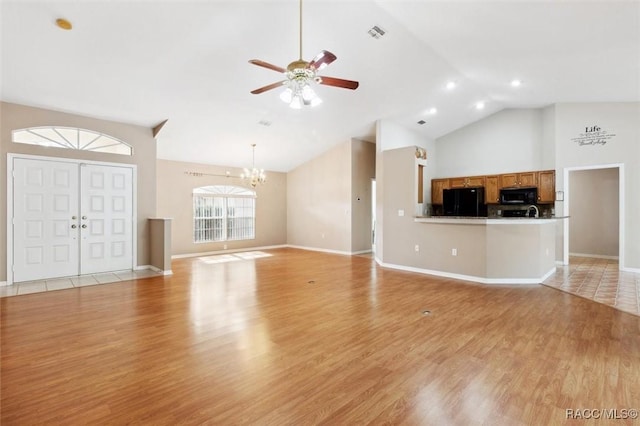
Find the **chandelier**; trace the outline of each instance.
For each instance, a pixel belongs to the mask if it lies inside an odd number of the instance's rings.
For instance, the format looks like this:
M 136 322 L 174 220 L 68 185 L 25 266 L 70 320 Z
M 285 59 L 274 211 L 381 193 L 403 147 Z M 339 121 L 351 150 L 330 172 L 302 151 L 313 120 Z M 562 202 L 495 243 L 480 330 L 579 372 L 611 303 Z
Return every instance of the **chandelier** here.
M 255 167 L 255 150 L 256 144 L 252 144 L 253 156 L 252 169 L 244 168 L 244 173 L 241 174 L 241 178 L 249 181 L 249 185 L 254 188 L 259 184 L 266 183 L 266 175 L 263 169 L 259 169 Z

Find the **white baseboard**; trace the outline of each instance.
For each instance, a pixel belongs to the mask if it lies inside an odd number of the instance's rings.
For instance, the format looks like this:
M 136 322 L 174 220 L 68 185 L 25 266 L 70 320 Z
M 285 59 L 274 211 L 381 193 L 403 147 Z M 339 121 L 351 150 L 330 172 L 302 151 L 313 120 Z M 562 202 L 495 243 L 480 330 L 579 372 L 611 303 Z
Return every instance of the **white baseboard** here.
M 555 263 L 558 266 L 565 266 L 564 262 L 561 260 L 556 260 Z
M 0 281 L 0 286 L 7 286 L 9 285 L 7 281 Z
M 624 267 L 620 269 L 623 271 L 626 272 L 640 273 L 640 268 L 630 268 Z
M 353 253 L 347 251 L 343 251 L 328 249 L 319 248 L 303 246 L 295 245 L 287 245 L 287 247 L 305 250 L 321 252 L 333 254 L 346 255 L 352 255 Z
M 148 268 L 146 268 L 158 273 L 160 273 L 163 275 L 171 275 L 173 274 L 172 270 L 163 270 L 152 265 L 148 265 Z
M 351 252 L 352 255 L 356 255 L 372 253 L 372 250 L 370 249 L 366 250 L 364 250 Z
M 184 254 L 172 255 L 172 259 L 176 259 L 214 255 L 232 253 L 260 250 L 262 250 L 292 247 L 287 245 L 274 245 L 272 246 L 250 247 L 235 249 L 220 250 L 214 251 L 202 252 L 190 253 Z
M 580 257 L 594 258 L 603 259 L 617 260 L 620 258 L 617 256 L 599 255 L 595 254 L 575 253 L 569 253 L 569 256 Z
M 467 275 L 427 269 L 413 267 L 393 264 L 383 263 L 376 258 L 376 261 L 383 267 L 417 273 L 437 276 L 475 282 L 482 284 L 504 285 L 517 284 L 521 285 L 532 284 L 540 284 L 556 271 L 555 266 L 541 277 L 537 278 L 487 278 Z

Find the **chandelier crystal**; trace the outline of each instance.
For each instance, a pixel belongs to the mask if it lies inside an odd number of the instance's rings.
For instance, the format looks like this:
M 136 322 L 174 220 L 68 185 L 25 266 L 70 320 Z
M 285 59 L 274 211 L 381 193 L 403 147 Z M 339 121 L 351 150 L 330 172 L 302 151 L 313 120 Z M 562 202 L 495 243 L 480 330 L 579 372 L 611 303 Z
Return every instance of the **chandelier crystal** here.
M 244 168 L 244 173 L 241 174 L 241 178 L 248 180 L 249 184 L 254 189 L 258 184 L 262 184 L 266 182 L 266 175 L 264 169 L 259 169 L 255 167 L 255 150 L 256 144 L 252 144 L 253 156 L 252 169 Z

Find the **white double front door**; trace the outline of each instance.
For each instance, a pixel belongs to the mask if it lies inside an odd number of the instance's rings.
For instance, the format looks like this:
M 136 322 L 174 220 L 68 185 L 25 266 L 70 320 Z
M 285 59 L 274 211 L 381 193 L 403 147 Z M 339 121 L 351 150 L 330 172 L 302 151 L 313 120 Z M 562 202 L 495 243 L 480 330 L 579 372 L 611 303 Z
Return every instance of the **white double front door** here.
M 133 269 L 133 169 L 128 167 L 21 158 L 13 158 L 13 233 L 13 281 L 17 282 L 49 278 L 121 270 Z

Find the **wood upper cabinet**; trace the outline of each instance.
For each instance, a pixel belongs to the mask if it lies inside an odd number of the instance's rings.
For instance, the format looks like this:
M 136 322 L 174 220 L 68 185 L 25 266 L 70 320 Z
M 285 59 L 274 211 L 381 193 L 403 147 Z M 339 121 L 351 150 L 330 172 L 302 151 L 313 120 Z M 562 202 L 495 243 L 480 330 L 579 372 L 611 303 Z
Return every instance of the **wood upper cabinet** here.
M 450 179 L 432 179 L 431 184 L 432 204 L 437 205 L 443 205 L 443 189 L 450 189 Z
M 450 188 L 474 187 L 483 187 L 485 184 L 485 176 L 475 176 L 471 177 L 462 177 L 450 178 Z
M 537 187 L 537 172 L 524 172 L 522 173 L 511 173 L 499 175 L 499 184 L 500 188 L 527 187 Z
M 443 202 L 443 190 L 451 188 L 476 187 L 485 187 L 485 204 L 499 204 L 500 200 L 500 189 L 505 188 L 534 187 L 538 187 L 538 203 L 546 204 L 555 202 L 555 170 L 547 170 L 545 171 L 537 171 L 484 176 L 462 177 L 455 177 L 444 179 L 433 179 L 431 183 L 432 191 L 432 204 L 440 206 Z
M 485 204 L 498 204 L 500 200 L 499 195 L 499 175 L 494 175 L 490 176 L 485 176 Z
M 545 171 L 541 171 L 537 172 L 538 194 L 538 203 L 553 203 L 555 200 L 555 170 L 549 170 Z

